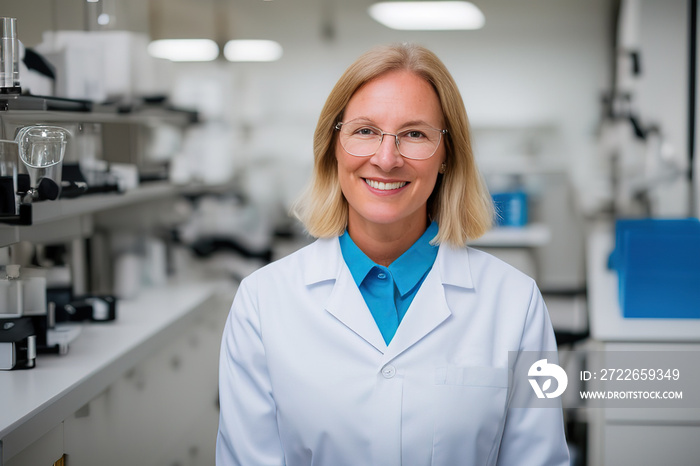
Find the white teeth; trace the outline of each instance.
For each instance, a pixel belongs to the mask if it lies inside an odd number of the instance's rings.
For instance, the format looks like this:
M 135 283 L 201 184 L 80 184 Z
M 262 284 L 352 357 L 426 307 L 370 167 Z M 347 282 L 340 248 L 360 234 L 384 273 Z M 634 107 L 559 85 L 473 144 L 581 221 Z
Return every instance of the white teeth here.
M 406 185 L 408 182 L 394 182 L 388 183 L 376 181 L 375 180 L 365 179 L 365 182 L 371 187 L 375 189 L 382 190 L 393 190 L 398 189 Z

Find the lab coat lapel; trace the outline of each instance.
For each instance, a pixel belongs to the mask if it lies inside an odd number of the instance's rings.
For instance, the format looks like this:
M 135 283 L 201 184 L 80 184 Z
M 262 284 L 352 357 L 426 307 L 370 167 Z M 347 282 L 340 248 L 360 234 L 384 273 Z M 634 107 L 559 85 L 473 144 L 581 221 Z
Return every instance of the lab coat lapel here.
M 431 270 L 421 286 L 396 332 L 384 356 L 384 364 L 415 344 L 432 331 L 450 316 L 451 312 L 445 299 L 443 286 L 439 274 L 435 270 Z
M 364 339 L 383 354 L 387 347 L 375 321 L 372 316 L 364 300 L 347 267 L 342 267 L 326 306 L 326 310 L 334 316 L 351 330 Z
M 326 310 L 347 327 L 382 353 L 386 350 L 387 346 L 343 258 L 337 238 L 317 240 L 309 250 L 310 262 L 315 266 L 304 271 L 306 285 L 312 285 L 323 281 L 334 280 L 333 288 L 325 306 Z
M 384 356 L 384 364 L 415 344 L 435 329 L 452 315 L 451 311 L 445 296 L 445 285 L 467 288 L 473 287 L 467 249 L 458 249 L 447 246 L 441 245 L 434 265 L 417 293 L 388 348 Z

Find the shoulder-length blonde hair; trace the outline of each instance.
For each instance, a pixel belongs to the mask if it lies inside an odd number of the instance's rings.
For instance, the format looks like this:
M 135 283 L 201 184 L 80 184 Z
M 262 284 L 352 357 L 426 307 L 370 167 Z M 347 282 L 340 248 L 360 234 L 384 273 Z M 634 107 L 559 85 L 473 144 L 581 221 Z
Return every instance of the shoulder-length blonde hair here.
M 433 241 L 463 247 L 468 240 L 480 237 L 491 227 L 493 218 L 493 203 L 476 165 L 472 151 L 469 125 L 464 103 L 454 80 L 442 62 L 435 54 L 423 47 L 412 44 L 396 44 L 374 48 L 359 57 L 343 74 L 329 95 L 320 115 L 314 135 L 314 166 L 311 181 L 306 191 L 293 207 L 293 212 L 312 236 L 321 238 L 341 235 L 348 226 L 348 204 L 342 193 L 338 177 L 335 152 L 336 132 L 333 127 L 342 119 L 345 108 L 355 92 L 369 81 L 391 71 L 406 70 L 414 73 L 429 82 L 437 93 L 448 133 L 444 139 L 446 146 L 446 172 L 438 178 L 435 188 L 428 201 L 428 216 L 439 224 L 439 233 Z

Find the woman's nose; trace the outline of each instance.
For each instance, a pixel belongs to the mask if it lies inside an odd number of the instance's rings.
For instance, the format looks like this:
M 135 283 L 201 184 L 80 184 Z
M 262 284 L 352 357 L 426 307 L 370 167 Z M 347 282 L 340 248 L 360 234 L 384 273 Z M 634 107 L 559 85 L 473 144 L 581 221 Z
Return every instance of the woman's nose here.
M 395 168 L 402 166 L 404 162 L 402 156 L 398 150 L 396 136 L 391 134 L 385 134 L 379 148 L 375 154 L 371 157 L 371 162 L 386 172 L 390 171 Z

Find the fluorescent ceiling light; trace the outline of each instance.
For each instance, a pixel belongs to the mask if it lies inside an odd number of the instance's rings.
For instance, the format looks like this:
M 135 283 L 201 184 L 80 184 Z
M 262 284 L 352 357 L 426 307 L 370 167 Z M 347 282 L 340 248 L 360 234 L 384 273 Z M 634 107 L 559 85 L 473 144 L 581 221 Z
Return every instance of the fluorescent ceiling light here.
M 484 16 L 480 9 L 470 2 L 462 1 L 407 1 L 405 2 L 380 2 L 369 7 L 369 13 L 372 18 L 389 28 L 401 30 L 461 30 L 478 29 L 484 26 L 485 20 Z
M 218 46 L 213 40 L 205 39 L 165 39 L 153 41 L 148 45 L 148 51 L 151 56 L 167 59 L 173 61 L 197 62 L 202 61 L 211 61 L 216 59 L 219 54 L 219 50 Z
M 275 61 L 281 58 L 283 51 L 282 47 L 278 42 L 270 40 L 229 40 L 224 47 L 224 55 L 228 61 L 239 62 L 243 61 L 250 62 L 262 62 Z

